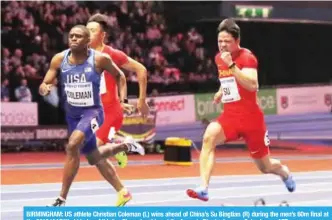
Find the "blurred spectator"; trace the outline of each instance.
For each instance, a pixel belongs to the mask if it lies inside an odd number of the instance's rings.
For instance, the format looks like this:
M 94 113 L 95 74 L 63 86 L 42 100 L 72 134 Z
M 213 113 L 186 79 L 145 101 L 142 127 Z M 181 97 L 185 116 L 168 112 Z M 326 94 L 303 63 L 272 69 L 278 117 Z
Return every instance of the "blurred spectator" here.
M 156 40 L 161 38 L 161 33 L 157 26 L 158 25 L 154 25 L 152 26 L 147 29 L 147 34 L 146 32 L 147 39 L 151 41 Z
M 153 89 L 151 93 L 152 98 L 153 97 L 157 97 L 159 94 L 157 89 Z
M 155 71 L 152 75 L 149 76 L 149 82 L 158 83 L 162 83 L 164 80 L 164 78 L 162 77 L 160 72 L 159 71 Z
M 14 53 L 14 56 L 11 57 L 10 62 L 13 66 L 18 67 L 16 66 L 21 66 L 22 64 L 22 59 L 23 53 L 21 49 L 16 49 Z
M 85 24 L 90 16 L 97 12 L 106 14 L 109 18 L 108 22 L 110 29 L 106 41 L 115 48 L 122 50 L 127 54 L 147 66 L 149 73 L 149 82 L 157 84 L 163 84 L 167 85 L 184 82 L 200 82 L 217 77 L 212 60 L 208 58 L 205 50 L 202 46 L 204 42 L 202 35 L 194 28 L 181 32 L 170 32 L 163 14 L 163 2 L 141 1 L 133 2 L 129 1 L 109 2 L 105 3 L 69 1 L 59 2 L 37 1 L 8 1 L 2 3 L 2 31 L 1 35 L 3 39 L 2 60 L 2 70 L 1 75 L 4 79 L 2 86 L 2 100 L 9 100 L 9 92 L 14 90 L 15 94 L 10 94 L 12 99 L 20 101 L 32 101 L 32 97 L 38 97 L 38 86 L 47 70 L 51 57 L 56 53 L 67 48 L 68 40 L 68 33 L 71 27 L 77 24 Z M 58 109 L 59 103 L 57 89 L 56 85 L 47 99 L 36 98 L 37 102 L 43 100 L 53 107 Z M 126 72 L 128 82 L 137 82 L 137 74 Z M 159 94 L 163 92 L 158 89 Z
M 1 101 L 4 102 L 8 102 L 10 101 L 10 97 L 8 85 L 9 85 L 9 81 L 8 79 L 4 79 L 1 85 Z
M 20 102 L 32 102 L 32 95 L 30 90 L 27 85 L 27 81 L 26 79 L 22 79 L 21 82 L 21 86 L 17 87 L 15 90 L 15 95 L 16 99 Z
M 3 48 L 2 51 L 2 65 L 6 65 L 6 66 L 10 65 L 10 52 L 8 48 Z
M 202 34 L 201 36 L 193 26 L 189 31 L 188 34 L 189 41 L 190 41 L 196 44 L 201 44 L 203 43 L 203 39 Z
M 138 82 L 138 80 L 135 74 L 131 72 L 130 72 L 127 78 L 128 78 L 128 81 L 133 82 Z

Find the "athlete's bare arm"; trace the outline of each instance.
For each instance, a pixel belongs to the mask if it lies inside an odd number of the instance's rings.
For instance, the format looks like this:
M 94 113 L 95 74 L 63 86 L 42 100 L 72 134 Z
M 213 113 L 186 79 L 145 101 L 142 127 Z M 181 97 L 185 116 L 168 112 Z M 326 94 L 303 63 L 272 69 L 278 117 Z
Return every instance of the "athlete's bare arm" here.
M 60 67 L 62 61 L 64 56 L 64 52 L 60 52 L 62 53 L 56 53 L 58 54 L 54 55 L 51 61 L 50 66 L 44 78 L 42 83 L 39 88 L 39 94 L 45 96 L 46 94 L 47 96 L 50 91 L 50 89 L 53 84 L 54 83 L 57 76 L 57 72 Z
M 233 73 L 236 78 L 241 85 L 242 86 L 246 89 L 250 91 L 257 91 L 258 87 L 258 80 L 257 69 L 253 68 L 244 68 L 241 70 L 236 66 L 232 67 Z
M 119 91 L 120 100 L 123 101 L 127 96 L 127 86 L 125 74 L 121 71 L 117 65 L 112 61 L 111 57 L 107 54 L 102 53 L 98 53 L 95 57 L 96 57 L 96 68 L 101 72 L 103 72 L 105 70 L 109 73 L 113 75 L 113 78 L 114 76 L 116 80 L 118 85 Z
M 132 72 L 136 72 L 138 80 L 139 86 L 139 97 L 140 99 L 144 99 L 146 98 L 147 82 L 147 70 L 144 65 L 129 57 L 128 58 L 128 62 L 127 62 L 120 67 L 123 68 L 127 70 Z
M 123 65 L 121 67 L 129 71 L 136 72 L 138 80 L 139 86 L 139 96 L 138 100 L 137 105 L 138 110 L 140 111 L 143 116 L 143 117 L 147 116 L 149 112 L 149 108 L 146 102 L 147 79 L 147 71 L 145 67 L 140 63 L 129 57 L 128 58 L 128 62 L 127 62 Z
M 217 92 L 222 92 L 222 88 L 223 89 L 221 84 Z
M 250 91 L 257 91 L 258 87 L 257 66 L 257 61 L 255 57 L 251 54 L 245 54 L 242 61 L 243 68 L 240 70 L 236 65 L 232 65 L 233 63 L 232 57 L 230 53 L 228 52 L 222 52 L 221 55 L 221 59 L 229 66 L 231 66 L 231 70 L 233 70 L 233 74 L 239 83 L 246 89 Z
M 121 102 L 124 102 L 125 99 L 127 99 L 127 83 L 125 75 L 123 74 L 124 73 L 120 74 L 117 80 L 117 84 L 118 88 L 119 96 Z

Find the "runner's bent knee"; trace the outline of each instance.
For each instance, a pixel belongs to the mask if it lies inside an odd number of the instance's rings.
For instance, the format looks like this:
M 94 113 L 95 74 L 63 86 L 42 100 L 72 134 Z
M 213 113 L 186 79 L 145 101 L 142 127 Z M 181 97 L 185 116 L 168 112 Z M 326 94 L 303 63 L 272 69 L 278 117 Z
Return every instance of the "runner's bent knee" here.
M 218 144 L 224 142 L 225 138 L 223 132 L 222 133 L 222 128 L 220 124 L 216 122 L 211 122 L 213 123 L 210 123 L 205 132 L 203 138 L 203 144 L 207 144 L 213 148 L 214 148 L 216 144 Z
M 77 142 L 73 141 L 69 141 L 68 146 L 67 144 L 66 151 L 67 155 L 75 156 L 79 155 L 79 144 L 78 146 Z
M 67 154 L 69 154 L 74 155 L 79 154 L 81 144 L 83 143 L 84 139 L 84 135 L 78 132 L 75 132 L 75 130 L 71 136 L 70 136 L 66 149 Z

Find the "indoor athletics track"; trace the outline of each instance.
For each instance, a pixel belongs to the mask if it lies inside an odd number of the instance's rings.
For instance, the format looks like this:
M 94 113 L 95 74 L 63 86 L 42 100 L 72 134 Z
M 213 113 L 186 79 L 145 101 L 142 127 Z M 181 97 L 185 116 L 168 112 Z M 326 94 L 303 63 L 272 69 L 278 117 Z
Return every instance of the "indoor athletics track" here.
M 301 151 L 282 150 L 278 149 L 272 150 L 272 154 L 286 163 L 292 171 L 297 182 L 297 191 L 292 194 L 288 192 L 279 178 L 271 175 L 260 175 L 245 151 L 241 149 L 229 150 L 217 150 L 217 161 L 210 188 L 210 202 L 205 202 L 189 199 L 184 192 L 189 187 L 195 187 L 199 182 L 198 176 L 199 172 L 197 161 L 198 152 L 192 151 L 194 165 L 190 166 L 163 165 L 163 155 L 129 156 L 130 162 L 127 167 L 122 169 L 118 168 L 119 175 L 133 194 L 133 200 L 127 205 L 136 206 L 216 206 L 229 205 L 240 206 L 244 205 L 253 206 L 254 201 L 260 198 L 264 199 L 268 205 L 279 205 L 281 201 L 287 201 L 290 206 L 332 206 L 332 148 L 312 148 Z M 60 184 L 64 157 L 64 153 L 22 153 L 16 154 L 8 153 L 2 154 L 1 183 L 1 220 L 22 220 L 23 206 L 44 206 L 50 204 L 60 192 Z M 72 187 L 67 202 L 66 206 L 113 206 L 116 198 L 114 191 L 102 178 L 96 169 L 87 165 L 86 160 L 82 158 L 82 166 Z

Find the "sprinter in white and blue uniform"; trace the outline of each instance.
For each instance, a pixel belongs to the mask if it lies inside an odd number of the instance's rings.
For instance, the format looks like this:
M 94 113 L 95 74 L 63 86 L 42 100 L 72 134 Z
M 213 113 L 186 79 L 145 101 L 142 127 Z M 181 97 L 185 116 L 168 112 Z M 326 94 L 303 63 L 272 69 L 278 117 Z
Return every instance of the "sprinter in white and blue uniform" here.
M 86 154 L 89 164 L 96 166 L 101 174 L 109 183 L 113 177 L 112 164 L 105 159 L 122 151 L 132 151 L 137 152 L 137 143 L 128 140 L 120 144 L 109 144 L 97 148 L 95 132 L 103 121 L 103 112 L 99 94 L 101 73 L 105 70 L 118 79 L 118 76 L 123 74 L 113 62 L 109 56 L 87 48 L 90 41 L 90 34 L 87 28 L 82 25 L 77 25 L 70 30 L 69 35 L 69 49 L 59 53 L 53 57 L 48 71 L 39 89 L 39 93 L 44 96 L 49 94 L 51 87 L 57 76 L 57 71 L 60 70 L 60 82 L 63 88 L 66 118 L 70 134 L 68 144 L 66 147 L 66 157 L 61 191 L 59 196 L 51 206 L 60 206 L 64 205 L 71 185 L 78 171 L 80 162 L 80 153 Z

